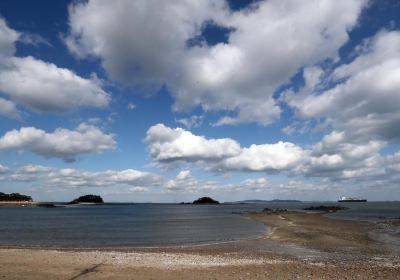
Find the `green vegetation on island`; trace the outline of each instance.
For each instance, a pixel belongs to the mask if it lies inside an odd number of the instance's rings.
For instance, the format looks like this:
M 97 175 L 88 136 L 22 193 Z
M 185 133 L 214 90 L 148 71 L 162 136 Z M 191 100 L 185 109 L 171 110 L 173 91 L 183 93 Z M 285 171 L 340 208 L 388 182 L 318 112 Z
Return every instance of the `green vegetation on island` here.
M 18 194 L 20 193 L 15 193 L 7 194 L 0 192 L 0 202 L 33 202 L 32 197 L 24 195 Z
M 183 202 L 180 204 L 201 204 L 199 205 L 207 204 L 205 205 L 214 204 L 220 204 L 220 202 L 213 199 L 209 197 L 203 197 L 198 199 L 194 201 L 192 202 L 194 203 L 187 203 Z
M 104 203 L 103 199 L 99 196 L 90 194 L 89 195 L 79 196 L 81 197 L 77 198 L 67 204 L 71 204 L 88 203 Z

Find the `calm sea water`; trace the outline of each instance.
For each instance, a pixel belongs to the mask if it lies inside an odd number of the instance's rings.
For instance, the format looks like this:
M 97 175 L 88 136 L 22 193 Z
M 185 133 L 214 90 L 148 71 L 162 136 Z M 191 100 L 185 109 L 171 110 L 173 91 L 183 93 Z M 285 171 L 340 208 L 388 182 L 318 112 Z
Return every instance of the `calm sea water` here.
M 217 205 L 197 205 L 149 204 L 92 206 L 73 206 L 62 208 L 19 207 L 0 207 L 0 245 L 60 246 L 107 246 L 136 247 L 171 246 L 195 245 L 224 242 L 261 236 L 266 233 L 267 229 L 262 223 L 255 222 L 232 214 L 233 211 L 260 211 L 266 207 L 274 209 L 281 208 L 292 210 L 300 210 L 305 207 L 313 205 L 323 205 L 319 203 L 280 203 L 275 204 Z M 380 203 L 369 202 L 367 203 L 343 203 L 339 205 L 350 206 L 350 210 L 329 215 L 333 218 L 365 220 L 376 220 L 380 215 L 389 218 L 400 218 L 400 202 Z M 337 203 L 324 203 L 324 205 L 337 205 Z

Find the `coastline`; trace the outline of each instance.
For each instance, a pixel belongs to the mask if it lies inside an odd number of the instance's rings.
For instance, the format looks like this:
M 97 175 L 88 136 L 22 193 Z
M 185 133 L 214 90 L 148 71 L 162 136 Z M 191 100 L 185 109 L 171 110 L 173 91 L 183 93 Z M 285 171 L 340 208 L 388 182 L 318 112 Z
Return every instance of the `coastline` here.
M 131 248 L 49 248 L 4 246 L 0 248 L 0 277 L 38 279 L 46 278 L 75 279 L 95 278 L 106 279 L 112 278 L 157 279 L 207 279 L 211 278 L 226 279 L 246 278 L 259 279 L 271 278 L 276 279 L 313 279 L 351 278 L 362 279 L 371 277 L 393 279 L 400 277 L 400 256 L 381 245 L 381 241 L 373 238 L 372 232 L 377 230 L 377 225 L 369 223 L 331 219 L 323 215 L 288 211 L 280 213 L 243 213 L 242 217 L 262 222 L 271 229 L 265 237 L 217 244 L 181 247 Z
M 24 202 L 0 202 L 0 207 L 49 207 L 56 207 L 53 203 L 43 202 L 31 202 L 28 201 Z

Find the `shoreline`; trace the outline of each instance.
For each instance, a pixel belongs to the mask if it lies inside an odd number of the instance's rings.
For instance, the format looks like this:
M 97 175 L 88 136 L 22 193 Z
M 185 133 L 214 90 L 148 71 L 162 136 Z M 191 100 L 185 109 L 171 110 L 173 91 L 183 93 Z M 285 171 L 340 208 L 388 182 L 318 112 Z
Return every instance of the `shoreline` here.
M 265 223 L 269 233 L 262 237 L 215 244 L 190 246 L 131 248 L 127 247 L 77 247 L 56 247 L 0 246 L 0 276 L 12 279 L 28 278 L 33 279 L 51 278 L 70 279 L 92 278 L 109 279 L 113 278 L 158 279 L 236 279 L 241 277 L 245 279 L 322 279 L 343 278 L 347 277 L 361 279 L 372 277 L 390 279 L 400 278 L 400 257 L 371 236 L 371 232 L 376 231 L 379 227 L 371 223 L 331 219 L 320 213 L 313 214 L 287 211 L 282 213 L 243 213 L 242 217 Z
M 222 245 L 225 244 L 229 244 L 238 242 L 259 240 L 264 239 L 268 235 L 267 233 L 258 237 L 253 237 L 238 239 L 227 241 L 218 241 L 206 243 L 198 244 L 169 245 L 151 246 L 121 246 L 117 245 L 113 246 L 77 246 L 73 245 L 65 246 L 50 246 L 22 245 L 0 245 L 0 249 L 27 249 L 50 250 L 64 251 L 72 250 L 70 251 L 83 250 L 90 250 L 94 251 L 103 250 L 109 251 L 122 250 L 130 250 L 153 249 L 181 249 L 201 247 Z
M 273 240 L 301 245 L 311 248 L 316 248 L 322 250 L 326 249 L 327 246 L 318 246 L 317 241 L 312 239 L 322 230 L 313 226 L 313 236 L 303 236 L 304 240 L 312 241 L 312 243 L 308 242 L 302 242 L 299 238 L 295 238 L 292 233 L 287 230 L 296 226 L 296 234 L 304 233 L 305 224 L 296 225 L 293 220 L 301 221 L 301 223 L 308 222 L 316 217 L 317 222 L 323 220 L 329 224 L 328 229 L 332 228 L 331 224 L 349 225 L 352 230 L 357 229 L 358 231 L 351 233 L 356 236 L 361 229 L 364 239 L 364 243 L 358 244 L 357 242 L 347 243 L 338 243 L 331 240 L 327 240 L 327 245 L 334 248 L 343 247 L 361 247 L 373 243 L 374 240 L 366 236 L 372 231 L 377 228 L 377 224 L 369 221 L 362 221 L 338 219 L 328 216 L 332 213 L 315 212 L 317 213 L 294 211 L 279 212 L 273 211 L 272 213 L 258 212 L 234 212 L 233 215 L 238 215 L 242 218 L 251 220 L 262 223 L 266 226 L 266 230 L 261 236 L 244 238 L 225 241 L 214 241 L 198 244 L 189 244 L 142 246 L 126 246 L 120 245 L 108 246 L 96 245 L 98 246 L 74 245 L 69 245 L 63 246 L 57 245 L 53 246 L 31 245 L 0 245 L 0 250 L 13 249 L 23 250 L 25 249 L 30 250 L 81 251 L 129 251 L 152 250 L 168 250 L 215 247 L 222 245 L 239 244 L 245 242 L 253 242 L 267 240 Z M 393 219 L 389 219 L 380 222 L 386 224 L 395 223 L 398 221 Z M 287 221 L 287 216 L 291 216 L 289 221 Z M 350 237 L 354 242 L 354 237 Z

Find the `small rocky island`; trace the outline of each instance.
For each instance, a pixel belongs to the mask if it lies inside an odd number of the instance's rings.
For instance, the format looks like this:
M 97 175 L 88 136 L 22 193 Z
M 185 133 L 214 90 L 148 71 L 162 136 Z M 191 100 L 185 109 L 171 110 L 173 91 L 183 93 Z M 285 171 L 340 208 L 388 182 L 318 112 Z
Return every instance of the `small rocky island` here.
M 68 203 L 69 205 L 74 204 L 87 203 L 100 204 L 104 203 L 103 199 L 99 196 L 90 194 L 89 195 L 81 196 Z
M 189 204 L 204 205 L 216 205 L 220 204 L 220 202 L 213 199 L 209 197 L 203 197 L 198 199 L 194 201 L 192 202 L 194 203 L 186 203 L 182 202 L 181 204 L 187 204 L 191 205 Z
M 0 192 L 0 202 L 33 202 L 32 197 L 24 195 L 18 194 L 20 193 L 15 193 L 7 194 Z
M 317 207 L 313 206 L 306 208 L 302 209 L 305 210 L 318 211 L 322 211 L 328 213 L 334 213 L 340 210 L 346 210 L 350 209 L 348 207 L 338 206 L 322 206 L 322 205 Z

